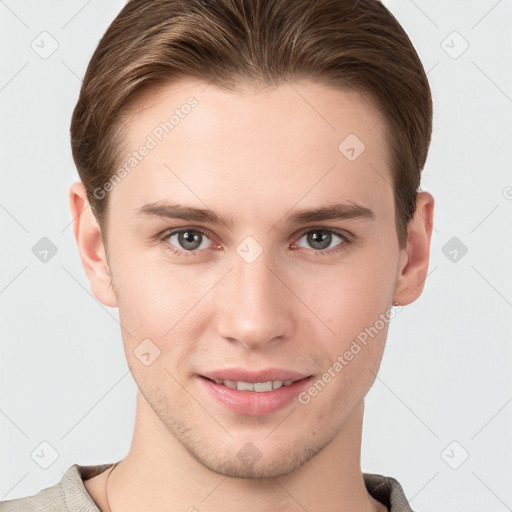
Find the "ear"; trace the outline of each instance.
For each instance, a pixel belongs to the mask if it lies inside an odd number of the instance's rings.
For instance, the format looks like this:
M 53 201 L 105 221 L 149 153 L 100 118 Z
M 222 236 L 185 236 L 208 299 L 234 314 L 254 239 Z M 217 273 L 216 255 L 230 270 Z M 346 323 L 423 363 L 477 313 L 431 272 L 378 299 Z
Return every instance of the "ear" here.
M 428 192 L 419 192 L 417 196 L 416 207 L 413 217 L 410 222 L 408 228 L 408 241 L 406 247 L 401 252 L 399 268 L 394 295 L 394 302 L 400 305 L 406 305 L 415 301 L 422 293 L 428 270 L 431 237 L 433 225 L 434 197 Z
M 94 296 L 103 304 L 110 307 L 118 306 L 113 288 L 100 228 L 87 197 L 86 190 L 82 182 L 74 182 L 69 189 L 69 203 L 74 225 L 74 234 L 83 266 L 89 281 L 91 290 Z

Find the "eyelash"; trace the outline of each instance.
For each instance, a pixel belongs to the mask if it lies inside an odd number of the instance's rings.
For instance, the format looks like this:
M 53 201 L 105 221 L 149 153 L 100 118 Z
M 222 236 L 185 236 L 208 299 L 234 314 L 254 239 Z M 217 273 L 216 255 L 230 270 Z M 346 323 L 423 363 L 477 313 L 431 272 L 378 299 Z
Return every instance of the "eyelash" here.
M 316 256 L 327 256 L 338 252 L 344 250 L 346 245 L 349 245 L 353 242 L 352 235 L 346 232 L 336 230 L 329 228 L 310 228 L 302 233 L 299 238 L 299 239 L 312 232 L 322 232 L 336 235 L 343 240 L 334 249 L 320 250 L 311 249 Z M 156 236 L 158 240 L 165 242 L 173 235 L 189 231 L 199 233 L 210 239 L 212 238 L 210 233 L 204 229 L 196 228 L 182 228 L 167 230 Z M 188 251 L 179 249 L 169 244 L 173 253 L 180 256 L 191 257 L 196 257 L 200 250 L 194 250 Z

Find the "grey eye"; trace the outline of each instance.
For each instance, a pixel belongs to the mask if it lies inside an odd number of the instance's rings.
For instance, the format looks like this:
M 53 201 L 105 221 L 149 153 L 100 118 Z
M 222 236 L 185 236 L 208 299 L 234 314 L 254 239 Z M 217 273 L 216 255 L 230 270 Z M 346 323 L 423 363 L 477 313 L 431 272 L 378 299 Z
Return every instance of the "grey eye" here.
M 170 234 L 168 238 L 171 243 L 181 250 L 190 251 L 194 251 L 199 249 L 203 249 L 208 247 L 207 240 L 209 240 L 204 234 L 199 231 L 195 230 L 184 230 L 180 231 L 176 231 Z M 172 241 L 173 237 L 177 237 L 174 243 Z
M 330 230 L 315 229 L 310 231 L 302 236 L 300 240 L 305 239 L 310 248 L 317 250 L 323 250 L 331 248 L 331 243 L 338 238 L 342 242 L 344 241 L 343 237 L 334 232 Z

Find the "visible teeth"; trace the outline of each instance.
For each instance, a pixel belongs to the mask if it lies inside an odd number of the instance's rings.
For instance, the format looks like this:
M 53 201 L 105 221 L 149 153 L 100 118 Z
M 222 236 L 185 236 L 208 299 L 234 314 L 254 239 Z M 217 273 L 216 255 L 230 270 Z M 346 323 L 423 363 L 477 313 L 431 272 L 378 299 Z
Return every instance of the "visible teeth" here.
M 237 381 L 236 384 L 236 389 L 242 391 L 252 391 L 254 390 L 254 386 L 253 383 L 248 383 L 241 381 Z
M 272 381 L 267 381 L 269 382 L 255 383 L 254 383 L 253 387 L 254 391 L 260 392 L 264 392 L 269 391 L 273 389 L 273 385 Z
M 232 389 L 236 389 L 242 391 L 267 392 L 272 390 L 277 389 L 283 386 L 287 386 L 291 385 L 294 381 L 293 380 L 277 381 L 269 381 L 254 383 L 250 383 L 242 381 L 234 381 L 218 379 L 214 379 L 215 383 L 222 384 L 227 387 Z

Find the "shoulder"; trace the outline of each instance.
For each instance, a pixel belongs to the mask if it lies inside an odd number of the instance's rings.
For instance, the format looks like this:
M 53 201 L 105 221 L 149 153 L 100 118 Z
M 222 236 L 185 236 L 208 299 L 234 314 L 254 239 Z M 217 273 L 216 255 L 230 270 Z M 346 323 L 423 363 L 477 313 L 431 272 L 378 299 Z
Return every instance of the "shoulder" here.
M 386 506 L 390 512 L 414 512 L 411 507 L 407 499 L 403 489 L 399 482 L 394 478 L 380 474 L 368 473 L 363 473 L 363 477 L 366 488 L 371 495 Z
M 93 499 L 87 492 L 82 480 L 96 475 L 107 469 L 112 464 L 106 464 L 95 466 L 81 466 L 77 464 L 73 464 L 65 473 L 59 483 L 41 490 L 36 494 L 29 496 L 0 502 L 0 512 L 100 512 Z
M 58 512 L 68 512 L 67 506 L 64 498 L 61 481 L 53 486 L 43 489 L 34 495 L 0 502 L 0 512 L 41 512 L 45 511 Z

